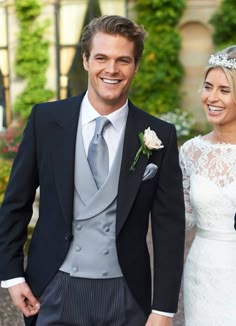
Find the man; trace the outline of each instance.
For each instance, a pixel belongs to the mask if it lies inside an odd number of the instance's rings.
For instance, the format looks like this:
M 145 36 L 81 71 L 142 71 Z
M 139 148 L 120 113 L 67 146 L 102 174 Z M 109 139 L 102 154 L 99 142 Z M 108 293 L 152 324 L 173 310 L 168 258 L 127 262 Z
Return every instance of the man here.
M 170 326 L 177 307 L 183 264 L 184 232 L 184 209 L 182 187 L 182 178 L 178 162 L 175 128 L 171 125 L 151 116 L 135 107 L 128 99 L 128 93 L 133 78 L 137 71 L 142 54 L 145 30 L 126 18 L 118 16 L 104 16 L 95 19 L 85 28 L 82 39 L 83 66 L 88 73 L 88 91 L 74 98 L 37 105 L 33 108 L 22 142 L 15 160 L 0 216 L 0 253 L 2 285 L 8 287 L 14 303 L 25 314 L 26 325 L 129 326 Z M 26 231 L 31 215 L 35 192 L 40 185 L 40 206 L 39 215 L 30 246 L 26 271 L 23 270 L 23 256 L 22 249 L 26 236 Z M 151 282 L 150 263 L 146 240 L 150 211 L 151 215 L 154 252 L 154 269 L 153 302 L 151 305 Z M 102 131 L 97 131 L 103 121 Z

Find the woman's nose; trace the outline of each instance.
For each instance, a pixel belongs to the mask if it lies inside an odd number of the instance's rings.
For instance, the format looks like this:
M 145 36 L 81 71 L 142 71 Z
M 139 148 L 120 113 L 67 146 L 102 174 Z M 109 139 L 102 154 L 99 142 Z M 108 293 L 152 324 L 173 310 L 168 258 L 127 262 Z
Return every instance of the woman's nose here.
M 218 100 L 219 99 L 218 94 L 219 93 L 215 90 L 213 90 L 209 93 L 208 98 L 208 99 L 210 102 L 214 102 Z

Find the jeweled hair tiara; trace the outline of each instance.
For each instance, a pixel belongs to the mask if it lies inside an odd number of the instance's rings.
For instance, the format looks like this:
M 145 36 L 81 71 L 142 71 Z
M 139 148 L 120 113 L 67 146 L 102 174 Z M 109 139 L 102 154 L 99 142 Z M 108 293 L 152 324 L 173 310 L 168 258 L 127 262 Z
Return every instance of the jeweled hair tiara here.
M 229 58 L 227 54 L 222 54 L 216 55 L 212 54 L 210 57 L 209 62 L 210 65 L 223 67 L 231 69 L 236 69 L 236 59 L 232 58 Z

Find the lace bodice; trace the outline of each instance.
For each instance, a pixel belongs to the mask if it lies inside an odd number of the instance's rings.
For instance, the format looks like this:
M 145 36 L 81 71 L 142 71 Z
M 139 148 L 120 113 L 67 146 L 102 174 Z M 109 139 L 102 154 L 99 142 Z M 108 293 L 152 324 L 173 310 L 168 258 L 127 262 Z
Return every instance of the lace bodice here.
M 228 144 L 213 144 L 199 136 L 197 136 L 184 144 L 180 149 L 180 163 L 183 173 L 183 181 L 186 211 L 186 224 L 188 228 L 196 224 L 200 227 L 206 229 L 229 231 L 233 231 L 234 220 L 234 216 L 236 212 L 236 145 Z
M 186 142 L 180 149 L 180 163 L 183 173 L 183 181 L 186 211 L 186 220 L 187 228 L 197 224 L 197 231 L 186 259 L 184 273 L 184 298 L 185 326 L 232 326 L 236 325 L 235 301 L 236 297 L 236 282 L 235 278 L 236 268 L 236 233 L 234 229 L 234 218 L 236 211 L 236 145 L 226 144 L 212 144 L 202 137 L 198 136 Z

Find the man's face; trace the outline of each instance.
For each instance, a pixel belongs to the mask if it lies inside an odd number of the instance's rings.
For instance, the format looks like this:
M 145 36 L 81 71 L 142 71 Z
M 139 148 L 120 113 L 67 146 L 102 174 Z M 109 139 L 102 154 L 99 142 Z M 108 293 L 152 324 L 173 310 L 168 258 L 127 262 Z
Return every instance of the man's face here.
M 104 33 L 97 33 L 94 37 L 91 46 L 90 56 L 88 60 L 86 58 L 83 54 L 83 64 L 85 69 L 88 73 L 88 96 L 91 103 L 100 114 L 107 114 L 112 112 L 124 105 L 127 99 L 130 86 L 133 78 L 138 69 L 138 65 L 135 64 L 134 51 L 134 43 L 122 36 L 118 35 L 111 35 Z

